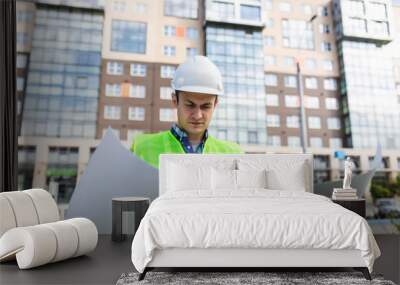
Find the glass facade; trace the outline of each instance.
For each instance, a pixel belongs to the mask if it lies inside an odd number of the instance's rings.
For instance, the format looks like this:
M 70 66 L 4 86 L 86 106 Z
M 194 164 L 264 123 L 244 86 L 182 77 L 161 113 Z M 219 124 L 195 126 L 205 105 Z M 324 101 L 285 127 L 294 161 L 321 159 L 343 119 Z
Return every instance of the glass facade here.
M 79 155 L 78 148 L 74 147 L 49 147 L 48 161 L 47 172 L 46 171 L 47 179 L 48 191 L 52 194 L 55 200 L 59 203 L 68 203 L 71 197 L 75 187 L 77 177 L 78 167 L 78 159 Z
M 207 25 L 206 30 L 206 54 L 218 67 L 222 73 L 225 95 L 220 97 L 219 104 L 214 115 L 209 129 L 212 134 L 218 137 L 219 134 L 226 133 L 226 139 L 243 144 L 253 143 L 262 144 L 266 144 L 267 139 L 266 126 L 267 121 L 266 114 L 266 102 L 264 82 L 263 47 L 263 40 L 261 32 L 257 30 L 247 30 L 238 26 L 237 28 L 211 25 Z
M 29 67 L 21 135 L 27 136 L 95 138 L 96 119 L 99 91 L 99 80 L 101 57 L 103 14 L 96 11 L 84 12 L 70 8 L 43 6 L 38 6 Z
M 384 48 L 376 46 L 374 43 L 342 41 L 340 45 L 340 63 L 342 80 L 341 89 L 343 112 L 345 116 L 344 122 L 346 139 L 347 146 L 358 148 L 375 148 L 379 142 L 383 148 L 396 149 L 400 149 L 400 113 L 397 102 L 392 57 L 391 53 L 386 53 Z
M 18 146 L 18 178 L 17 176 L 18 182 L 18 190 L 31 189 L 33 184 L 33 180 L 35 163 L 36 154 L 36 150 L 35 146 Z
M 138 22 L 118 20 L 112 20 L 111 50 L 113 51 L 133 53 L 143 54 L 146 53 L 146 44 L 147 28 L 147 24 L 142 22 Z

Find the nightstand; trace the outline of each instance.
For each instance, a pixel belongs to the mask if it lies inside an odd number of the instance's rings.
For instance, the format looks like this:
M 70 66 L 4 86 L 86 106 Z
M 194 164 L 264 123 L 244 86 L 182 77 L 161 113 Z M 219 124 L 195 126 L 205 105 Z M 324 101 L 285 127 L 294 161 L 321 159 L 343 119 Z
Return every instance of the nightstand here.
M 132 211 L 135 213 L 135 219 L 134 223 L 135 225 L 135 232 L 139 226 L 141 220 L 144 216 L 148 208 L 150 203 L 150 199 L 145 197 L 120 197 L 118 198 L 112 198 L 112 241 L 120 242 L 125 240 L 126 235 L 122 233 L 122 218 L 123 212 L 127 212 Z
M 365 218 L 366 216 L 366 200 L 364 199 L 344 200 L 336 200 L 332 199 L 333 202 L 338 204 L 345 208 L 354 212 L 358 214 L 362 217 Z

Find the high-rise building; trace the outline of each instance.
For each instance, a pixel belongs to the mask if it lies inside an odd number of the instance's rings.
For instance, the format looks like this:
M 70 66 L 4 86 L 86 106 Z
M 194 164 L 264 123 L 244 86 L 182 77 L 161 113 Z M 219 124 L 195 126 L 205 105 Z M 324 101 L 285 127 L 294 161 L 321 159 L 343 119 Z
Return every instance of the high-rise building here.
M 338 84 L 339 74 L 337 55 L 332 17 L 331 1 L 321 0 L 313 1 L 264 1 L 264 7 L 265 27 L 263 31 L 265 75 L 265 90 L 267 122 L 267 144 L 273 146 L 280 146 L 299 147 L 301 143 L 300 132 L 300 99 L 296 74 L 296 62 L 300 62 L 304 91 L 305 123 L 308 130 L 308 145 L 312 148 L 342 148 L 342 130 L 340 117 Z
M 371 1 L 335 0 L 333 3 L 337 42 L 339 48 L 338 52 L 341 76 L 341 84 L 340 88 L 345 137 L 345 145 L 349 147 L 362 148 L 375 146 L 379 143 L 383 148 L 394 149 L 400 149 L 400 113 L 397 95 L 393 61 L 394 54 L 389 53 L 385 45 L 393 40 L 395 36 L 391 1 Z
M 234 1 L 226 2 L 207 0 L 205 4 L 205 54 L 217 65 L 221 72 L 225 91 L 225 95 L 220 97 L 214 117 L 209 129 L 210 133 L 221 139 L 235 141 L 241 144 L 261 144 L 265 145 L 267 141 L 266 117 L 266 103 L 264 91 L 264 73 L 262 29 L 263 25 L 260 1 Z
M 167 0 L 161 1 L 108 1 L 105 8 L 104 37 L 102 55 L 102 66 L 101 83 L 96 137 L 101 138 L 108 125 L 112 127 L 119 138 L 131 142 L 137 134 L 162 131 L 169 128 L 176 117 L 176 110 L 172 107 L 170 81 L 173 76 L 177 65 L 184 61 L 186 57 L 198 54 L 204 54 L 203 47 L 203 35 L 201 21 L 201 6 L 198 0 Z
M 29 66 L 29 72 L 23 111 L 22 115 L 23 121 L 21 132 L 21 136 L 36 136 L 69 138 L 73 137 L 80 138 L 94 138 L 95 134 L 97 109 L 99 90 L 102 39 L 103 31 L 103 9 L 88 9 L 43 4 L 39 1 L 36 8 L 36 13 Z
M 345 152 L 353 158 L 357 166 L 356 173 L 368 168 L 378 142 L 383 146 L 383 163 L 385 170 L 380 173 L 382 177 L 395 177 L 400 170 L 399 138 L 400 130 L 400 2 L 385 0 L 302 0 L 130 0 L 41 0 L 29 1 L 17 0 L 17 95 L 19 99 L 19 114 L 23 119 L 19 144 L 19 183 L 21 188 L 58 186 L 58 201 L 67 203 L 77 180 L 85 168 L 91 155 L 106 129 L 111 126 L 124 145 L 129 147 L 137 134 L 156 132 L 168 129 L 176 118 L 176 112 L 171 103 L 171 80 L 177 66 L 190 56 L 198 54 L 210 57 L 220 69 L 223 76 L 225 96 L 221 97 L 209 130 L 216 137 L 238 142 L 246 152 L 301 152 L 301 128 L 300 105 L 296 66 L 299 61 L 304 92 L 305 122 L 307 129 L 308 151 L 315 154 L 315 182 L 338 178 L 343 174 L 341 162 L 334 157 L 334 151 L 346 147 Z

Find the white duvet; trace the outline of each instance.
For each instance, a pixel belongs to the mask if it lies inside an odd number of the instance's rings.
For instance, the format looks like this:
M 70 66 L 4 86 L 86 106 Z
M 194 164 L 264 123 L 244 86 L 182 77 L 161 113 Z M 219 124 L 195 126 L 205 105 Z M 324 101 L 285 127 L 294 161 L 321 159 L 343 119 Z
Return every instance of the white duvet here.
M 358 249 L 370 272 L 372 271 L 374 260 L 380 256 L 380 252 L 367 221 L 356 214 L 334 203 L 328 198 L 318 195 L 305 192 L 252 189 L 232 192 L 219 192 L 218 197 L 195 191 L 173 192 L 164 194 L 153 202 L 142 220 L 132 243 L 132 261 L 136 269 L 141 273 L 152 258 L 155 249 L 176 248 L 276 248 L 329 249 Z

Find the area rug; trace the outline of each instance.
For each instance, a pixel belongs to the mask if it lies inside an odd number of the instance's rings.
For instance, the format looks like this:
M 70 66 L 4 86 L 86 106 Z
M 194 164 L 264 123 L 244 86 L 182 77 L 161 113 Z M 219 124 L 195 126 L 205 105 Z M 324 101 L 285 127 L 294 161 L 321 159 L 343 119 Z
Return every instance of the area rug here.
M 338 285 L 356 285 L 360 284 L 389 285 L 396 285 L 392 281 L 384 280 L 381 275 L 372 275 L 373 281 L 366 280 L 360 272 L 148 272 L 144 280 L 138 281 L 139 273 L 123 273 L 115 285 L 152 284 L 156 284 L 160 285 L 165 284 L 179 285 L 192 284 L 211 284 L 215 285 L 250 284 L 283 285 L 311 284 Z

